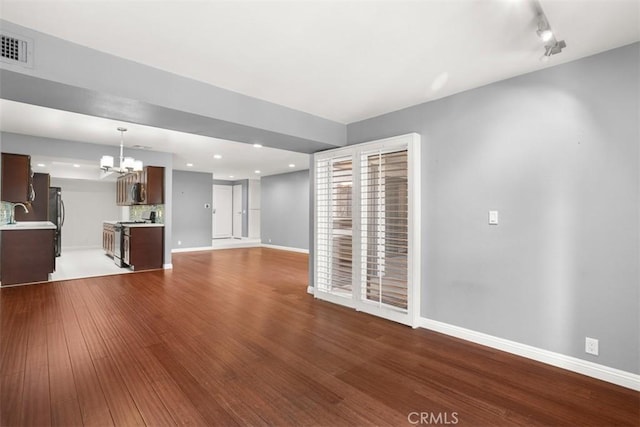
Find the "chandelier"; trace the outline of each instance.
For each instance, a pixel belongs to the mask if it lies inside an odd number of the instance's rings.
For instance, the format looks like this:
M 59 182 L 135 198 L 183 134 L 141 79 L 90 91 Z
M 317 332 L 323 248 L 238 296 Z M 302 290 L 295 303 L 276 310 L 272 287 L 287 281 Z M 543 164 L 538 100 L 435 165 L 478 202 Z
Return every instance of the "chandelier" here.
M 142 171 L 143 167 L 143 162 L 140 160 L 136 160 L 132 157 L 124 157 L 123 151 L 124 143 L 124 133 L 128 129 L 123 127 L 118 127 L 117 130 L 121 133 L 120 146 L 120 155 L 118 168 L 114 167 L 114 156 L 103 155 L 100 160 L 100 168 L 106 172 L 112 171 L 113 172 L 117 172 L 123 174 L 135 171 Z

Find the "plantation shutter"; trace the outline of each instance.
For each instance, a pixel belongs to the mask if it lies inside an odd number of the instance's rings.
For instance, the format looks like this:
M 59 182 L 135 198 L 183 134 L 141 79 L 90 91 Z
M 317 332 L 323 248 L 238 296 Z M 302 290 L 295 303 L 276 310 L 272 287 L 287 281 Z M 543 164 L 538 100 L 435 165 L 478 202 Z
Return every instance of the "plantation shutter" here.
M 328 293 L 350 297 L 352 292 L 352 243 L 353 231 L 352 190 L 353 164 L 351 156 L 346 156 L 321 160 L 316 163 L 316 215 L 317 219 L 316 234 L 317 256 L 316 275 L 318 290 Z
M 420 203 L 419 134 L 408 134 L 321 152 L 314 155 L 315 172 L 314 177 L 315 199 L 314 296 L 371 314 L 414 326 L 420 322 Z
M 362 153 L 360 157 L 360 194 L 361 200 L 360 255 L 361 275 L 360 298 L 363 302 L 389 306 L 397 310 L 406 311 L 408 307 L 408 225 L 408 162 L 407 149 L 388 152 L 380 150 Z

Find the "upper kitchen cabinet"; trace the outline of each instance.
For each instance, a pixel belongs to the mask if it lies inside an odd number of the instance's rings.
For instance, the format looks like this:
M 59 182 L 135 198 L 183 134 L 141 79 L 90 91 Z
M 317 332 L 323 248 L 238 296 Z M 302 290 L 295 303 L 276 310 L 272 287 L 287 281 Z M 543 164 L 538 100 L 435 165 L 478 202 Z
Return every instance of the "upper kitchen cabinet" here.
M 2 170 L 1 197 L 2 201 L 17 203 L 25 203 L 34 200 L 35 194 L 33 187 L 32 174 L 30 156 L 17 154 L 2 153 Z
M 133 172 L 119 177 L 117 181 L 116 201 L 119 206 L 164 204 L 164 167 L 150 166 L 146 166 L 141 172 Z
M 139 204 L 151 205 L 164 203 L 164 167 L 150 166 L 146 166 L 140 174 L 140 182 L 142 185 L 140 198 L 141 202 Z
M 49 198 L 50 176 L 49 174 L 41 173 L 34 173 L 32 179 L 33 187 L 35 191 L 35 197 L 31 202 L 29 212 L 25 212 L 21 209 L 16 209 L 15 214 L 15 219 L 18 221 L 49 221 Z

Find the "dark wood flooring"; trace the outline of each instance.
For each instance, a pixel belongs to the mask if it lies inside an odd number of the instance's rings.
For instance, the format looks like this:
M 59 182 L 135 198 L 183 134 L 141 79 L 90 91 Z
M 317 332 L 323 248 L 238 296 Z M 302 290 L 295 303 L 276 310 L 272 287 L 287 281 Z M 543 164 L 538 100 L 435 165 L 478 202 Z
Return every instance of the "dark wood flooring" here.
M 422 418 L 423 424 L 493 425 L 640 425 L 640 393 L 425 330 L 417 330 L 317 300 L 307 293 L 307 255 L 259 248 L 174 254 L 175 269 L 0 289 L 1 328 L 0 421 L 3 426 L 46 425 L 249 425 L 411 425 Z

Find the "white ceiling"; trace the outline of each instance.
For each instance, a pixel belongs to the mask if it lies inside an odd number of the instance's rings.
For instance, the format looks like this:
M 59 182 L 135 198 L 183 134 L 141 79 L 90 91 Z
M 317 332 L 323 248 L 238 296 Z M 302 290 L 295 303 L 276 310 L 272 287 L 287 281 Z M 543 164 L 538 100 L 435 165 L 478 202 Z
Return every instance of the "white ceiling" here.
M 540 61 L 544 46 L 535 33 L 536 23 L 531 0 L 315 1 L 202 1 L 0 0 L 2 19 L 108 53 L 342 123 L 349 123 L 596 53 L 640 40 L 640 0 L 541 0 L 541 4 L 558 39 L 565 39 L 569 47 L 546 63 Z M 118 125 L 128 127 L 125 146 L 144 145 L 153 150 L 173 153 L 175 169 L 213 172 L 216 179 L 256 178 L 255 169 L 261 170 L 261 176 L 308 168 L 308 155 L 267 148 L 257 150 L 249 145 L 60 111 L 1 100 L 0 129 L 4 131 L 94 143 L 119 145 Z M 62 169 L 80 165 L 74 172 L 94 166 L 69 159 L 41 159 L 33 159 Z M 222 154 L 223 160 L 213 160 L 213 154 Z
M 122 125 L 128 129 L 124 136 L 125 156 L 132 154 L 126 150 L 137 145 L 153 151 L 173 153 L 173 169 L 213 173 L 214 178 L 227 180 L 256 179 L 262 176 L 308 169 L 309 165 L 309 155 L 266 147 L 256 148 L 248 144 L 235 142 L 175 131 L 95 117 L 0 99 L 0 129 L 7 132 L 82 142 L 115 146 L 113 150 L 103 153 L 117 158 L 119 154 L 120 134 L 116 129 Z M 99 157 L 92 163 L 76 159 L 50 158 L 39 156 L 32 156 L 33 169 L 38 172 L 49 172 L 53 177 L 84 179 L 100 179 Z M 221 159 L 214 159 L 215 154 L 222 155 Z M 37 165 L 45 163 L 45 167 Z M 189 162 L 194 166 L 186 166 Z M 254 172 L 260 170 L 259 175 Z
M 627 44 L 640 39 L 640 3 L 636 0 L 541 0 L 542 5 L 558 38 L 566 40 L 569 47 L 546 63 L 539 62 L 544 47 L 535 34 L 536 24 L 531 2 L 527 0 L 321 1 L 133 1 L 59 0 L 53 1 L 1 0 L 3 19 L 108 53 L 343 123 L 353 122 Z

